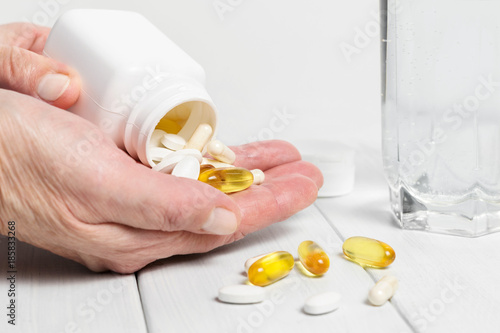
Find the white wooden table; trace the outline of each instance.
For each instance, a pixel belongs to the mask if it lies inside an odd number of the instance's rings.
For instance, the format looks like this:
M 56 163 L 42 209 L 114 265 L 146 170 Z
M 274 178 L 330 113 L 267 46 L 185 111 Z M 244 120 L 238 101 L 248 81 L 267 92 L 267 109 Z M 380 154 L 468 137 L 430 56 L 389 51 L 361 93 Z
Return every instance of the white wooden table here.
M 317 200 L 315 204 L 286 221 L 251 235 L 240 241 L 205 254 L 174 257 L 156 262 L 134 275 L 123 276 L 110 273 L 96 274 L 75 263 L 26 244 L 18 243 L 16 285 L 16 326 L 7 325 L 7 293 L 9 288 L 6 253 L 6 238 L 0 238 L 0 265 L 2 274 L 0 281 L 0 332 L 135 332 L 315 332 L 319 330 L 331 332 L 500 332 L 500 233 L 473 239 L 401 230 L 389 212 L 388 196 L 378 151 L 361 148 L 358 152 L 356 186 L 352 194 L 342 197 Z M 216 301 L 217 290 L 224 285 L 245 282 L 243 263 L 250 257 L 270 251 L 285 250 L 295 255 L 300 242 L 308 239 L 315 240 L 323 246 L 331 257 L 331 269 L 323 278 L 307 278 L 296 269 L 285 279 L 268 287 L 269 301 L 256 305 L 229 305 Z M 387 270 L 365 269 L 343 258 L 341 247 L 344 239 L 356 235 L 367 236 L 388 242 L 397 252 L 396 260 Z M 331 289 L 344 295 L 341 308 L 334 312 L 319 316 L 309 316 L 302 312 L 303 301 L 310 295 Z M 367 301 L 367 293 L 377 279 L 390 272 L 400 279 L 400 288 L 390 303 L 380 307 L 371 306 Z

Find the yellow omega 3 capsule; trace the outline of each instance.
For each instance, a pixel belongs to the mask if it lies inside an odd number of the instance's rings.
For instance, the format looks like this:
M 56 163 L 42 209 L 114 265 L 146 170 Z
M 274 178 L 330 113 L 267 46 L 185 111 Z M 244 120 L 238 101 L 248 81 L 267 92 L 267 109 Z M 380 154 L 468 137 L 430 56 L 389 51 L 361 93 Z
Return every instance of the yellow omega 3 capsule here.
M 300 261 L 306 270 L 315 275 L 321 275 L 325 274 L 328 270 L 330 265 L 330 261 L 328 256 L 324 250 L 316 243 L 312 241 L 304 241 L 299 245 L 298 252 Z
M 395 259 L 395 253 L 393 249 L 385 243 L 374 239 L 363 237 L 351 237 L 344 242 L 343 247 L 343 252 L 348 259 L 361 265 L 376 268 L 381 268 L 389 266 Z
M 292 255 L 285 251 L 278 251 L 266 255 L 254 262 L 248 269 L 248 279 L 253 285 L 260 286 L 267 286 L 287 276 L 294 267 L 294 259 Z
M 201 173 L 198 179 L 199 180 L 212 186 L 216 188 L 225 193 L 229 193 L 238 192 L 246 189 L 252 185 L 254 179 L 253 175 L 249 170 L 242 168 L 216 168 L 205 171 Z
M 160 129 L 168 133 L 172 134 L 176 134 L 180 131 L 181 127 L 178 123 L 172 120 L 166 118 L 162 118 L 158 124 L 157 123 L 156 129 Z

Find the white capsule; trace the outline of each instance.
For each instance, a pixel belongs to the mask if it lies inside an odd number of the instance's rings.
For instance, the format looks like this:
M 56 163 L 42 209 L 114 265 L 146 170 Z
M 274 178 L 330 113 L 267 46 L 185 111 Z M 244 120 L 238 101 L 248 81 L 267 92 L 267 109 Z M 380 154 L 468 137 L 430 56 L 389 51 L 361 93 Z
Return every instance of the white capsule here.
M 339 308 L 341 300 L 341 295 L 335 292 L 325 292 L 309 297 L 306 301 L 303 309 L 305 313 L 312 315 L 318 315 L 328 313 L 333 311 Z
M 248 269 L 249 269 L 251 265 L 261 258 L 267 255 L 268 254 L 261 254 L 263 255 L 256 256 L 251 258 L 246 261 L 244 267 L 245 265 L 245 270 L 248 274 Z
M 263 171 L 259 169 L 253 169 L 255 170 L 251 170 L 251 174 L 252 173 L 254 177 L 254 181 L 253 184 L 255 185 L 259 185 L 263 183 L 265 179 L 265 175 Z
M 184 158 L 187 156 L 192 156 L 196 158 L 200 163 L 202 159 L 201 153 L 197 150 L 191 149 L 184 149 L 182 150 L 176 151 L 171 154 L 167 155 L 163 160 L 152 168 L 153 170 L 158 171 L 164 173 L 171 173 L 176 164 L 180 162 Z
M 216 160 L 207 158 L 203 158 L 201 164 L 208 164 L 214 166 L 215 168 L 219 168 L 234 167 L 234 165 L 229 164 L 220 162 Z
M 197 180 L 199 176 L 200 172 L 200 163 L 198 159 L 192 156 L 186 156 L 180 161 L 176 164 L 171 173 L 173 176 L 187 178 Z
M 186 143 L 185 139 L 180 136 L 179 135 L 166 133 L 161 139 L 161 143 L 167 148 L 171 150 L 175 151 L 183 149 L 186 145 Z
M 398 288 L 399 284 L 397 278 L 393 276 L 387 275 L 380 279 L 370 291 L 368 296 L 368 300 L 374 305 L 379 306 L 384 304 L 391 298 L 392 298 Z
M 200 151 L 201 152 L 204 148 L 207 143 L 210 139 L 213 131 L 212 127 L 208 124 L 200 124 L 194 132 L 190 139 L 188 141 L 185 147 L 187 149 L 195 149 Z
M 209 154 L 219 161 L 230 164 L 234 163 L 236 156 L 234 152 L 219 140 L 214 140 L 210 142 L 209 142 L 207 146 L 207 150 L 208 154 Z
M 220 288 L 218 294 L 218 298 L 221 302 L 239 304 L 245 304 L 258 303 L 263 301 L 266 297 L 266 293 L 264 288 L 256 286 L 250 285 L 231 285 Z
M 173 151 L 166 148 L 156 147 L 149 147 L 149 155 L 152 161 L 157 162 L 161 161 L 162 160 L 168 155 L 172 153 L 173 153 Z
M 162 147 L 161 140 L 163 137 L 163 136 L 167 134 L 165 131 L 159 129 L 155 129 L 152 134 L 148 144 L 149 147 Z

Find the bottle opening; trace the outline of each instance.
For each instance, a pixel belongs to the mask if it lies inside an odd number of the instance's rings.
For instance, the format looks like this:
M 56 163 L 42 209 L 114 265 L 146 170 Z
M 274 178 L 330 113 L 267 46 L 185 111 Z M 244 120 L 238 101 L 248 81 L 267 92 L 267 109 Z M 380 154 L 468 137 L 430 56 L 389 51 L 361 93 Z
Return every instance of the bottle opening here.
M 182 137 L 187 141 L 188 141 L 199 124 L 206 123 L 210 125 L 215 130 L 215 114 L 211 106 L 201 101 L 191 101 L 189 102 L 183 103 L 175 107 L 162 117 L 155 127 L 155 129 L 160 129 L 171 134 L 176 134 Z
M 211 126 L 214 132 L 216 125 L 216 114 L 214 108 L 208 103 L 201 101 L 190 101 L 178 105 L 166 113 L 156 124 L 156 125 L 147 135 L 148 148 L 145 153 L 148 164 L 152 166 L 156 164 L 152 159 L 149 148 L 155 146 L 151 141 L 152 134 L 155 129 L 160 129 L 170 134 L 175 134 L 181 136 L 187 143 L 200 124 L 207 124 Z

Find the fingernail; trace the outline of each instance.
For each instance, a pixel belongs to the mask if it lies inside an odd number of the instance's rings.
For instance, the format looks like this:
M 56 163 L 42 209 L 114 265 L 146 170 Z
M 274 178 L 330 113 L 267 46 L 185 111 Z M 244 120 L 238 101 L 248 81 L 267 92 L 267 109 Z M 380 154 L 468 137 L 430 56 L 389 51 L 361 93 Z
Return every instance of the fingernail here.
M 39 96 L 43 99 L 50 102 L 57 100 L 65 91 L 68 87 L 70 83 L 70 79 L 68 76 L 61 74 L 47 74 L 43 76 L 39 83 L 37 91 Z
M 237 230 L 238 222 L 236 216 L 233 212 L 222 208 L 215 208 L 210 215 L 207 221 L 202 228 L 206 232 L 217 235 L 228 235 L 233 233 Z

